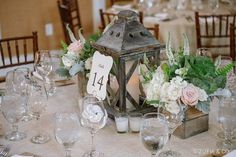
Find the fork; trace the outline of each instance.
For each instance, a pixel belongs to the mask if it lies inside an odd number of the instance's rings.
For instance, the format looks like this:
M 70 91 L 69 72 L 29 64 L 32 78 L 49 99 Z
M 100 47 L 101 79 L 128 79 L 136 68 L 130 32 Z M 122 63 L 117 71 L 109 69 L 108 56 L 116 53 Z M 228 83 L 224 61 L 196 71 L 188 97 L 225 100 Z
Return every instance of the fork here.
M 6 157 L 10 150 L 10 148 L 11 147 L 7 146 L 0 152 L 0 157 Z

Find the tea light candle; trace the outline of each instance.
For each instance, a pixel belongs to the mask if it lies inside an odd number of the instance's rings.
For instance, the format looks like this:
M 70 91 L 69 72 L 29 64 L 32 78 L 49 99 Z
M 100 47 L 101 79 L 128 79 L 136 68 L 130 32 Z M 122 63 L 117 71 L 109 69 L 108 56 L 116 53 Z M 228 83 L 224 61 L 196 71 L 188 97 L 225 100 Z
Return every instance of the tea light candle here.
M 133 132 L 139 132 L 140 131 L 140 127 L 141 119 L 140 117 L 132 117 L 132 119 L 131 117 L 129 121 L 130 123 L 130 130 Z
M 118 134 L 119 133 L 124 133 L 128 132 L 128 117 L 124 117 L 120 116 L 121 117 L 115 117 L 115 121 Z
M 140 113 L 131 113 L 129 116 L 129 123 L 131 132 L 139 132 L 140 131 L 140 127 L 142 118 L 142 114 Z

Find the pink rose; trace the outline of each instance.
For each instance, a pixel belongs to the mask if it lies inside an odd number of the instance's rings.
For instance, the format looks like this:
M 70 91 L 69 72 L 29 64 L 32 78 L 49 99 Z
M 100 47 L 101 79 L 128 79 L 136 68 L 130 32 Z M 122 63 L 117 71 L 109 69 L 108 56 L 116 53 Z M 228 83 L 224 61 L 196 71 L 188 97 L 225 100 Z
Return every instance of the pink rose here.
M 80 52 L 83 48 L 83 46 L 81 42 L 80 41 L 79 39 L 78 41 L 71 43 L 68 47 L 68 51 L 72 52 L 76 52 L 80 53 Z
M 199 96 L 199 92 L 198 90 L 194 85 L 190 84 L 182 90 L 182 94 L 181 99 L 184 104 L 192 106 L 196 105 L 198 102 Z

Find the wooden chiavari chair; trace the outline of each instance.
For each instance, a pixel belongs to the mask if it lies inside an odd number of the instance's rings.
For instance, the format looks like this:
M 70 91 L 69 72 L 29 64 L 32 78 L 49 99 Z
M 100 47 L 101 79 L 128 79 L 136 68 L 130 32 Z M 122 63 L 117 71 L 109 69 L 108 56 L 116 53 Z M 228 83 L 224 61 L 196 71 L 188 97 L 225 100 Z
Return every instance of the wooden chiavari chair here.
M 108 12 L 105 12 L 101 9 L 99 10 L 100 14 L 101 22 L 101 26 L 98 28 L 102 31 L 104 30 L 106 26 L 110 23 L 117 14 Z M 151 31 L 156 38 L 158 39 L 159 33 L 159 25 L 157 24 L 155 24 L 154 27 L 147 27 L 147 29 Z M 143 22 L 143 12 L 139 12 L 139 19 L 142 24 Z
M 80 14 L 79 9 L 79 5 L 77 0 L 62 0 L 62 2 L 58 1 L 58 7 L 61 19 L 63 30 L 65 38 L 66 43 L 70 44 L 69 43 L 71 42 L 67 31 L 66 26 L 68 24 L 70 28 L 75 35 L 77 35 L 78 30 L 82 27 L 81 22 Z
M 221 15 L 217 14 L 211 15 L 201 15 L 200 16 L 198 12 L 195 12 L 195 22 L 196 28 L 197 44 L 197 48 L 208 48 L 216 50 L 221 50 L 222 48 L 227 51 L 227 47 L 229 50 L 230 44 L 224 41 L 229 41 L 230 34 L 229 29 L 230 23 L 234 23 L 232 24 L 235 25 L 236 15 L 229 14 Z M 215 57 L 219 54 L 214 54 L 213 57 Z M 213 40 L 215 40 L 215 44 L 214 42 Z M 231 54 L 227 54 L 228 56 Z M 209 41 L 211 40 L 212 42 Z
M 0 70 L 12 67 L 19 66 L 23 65 L 30 64 L 34 63 L 35 54 L 38 50 L 38 41 L 37 32 L 33 32 L 32 35 L 28 36 L 15 37 L 9 38 L 0 39 L 0 52 L 1 56 L 0 65 Z M 0 78 L 0 82 L 4 81 L 4 78 L 2 78 L 1 80 Z

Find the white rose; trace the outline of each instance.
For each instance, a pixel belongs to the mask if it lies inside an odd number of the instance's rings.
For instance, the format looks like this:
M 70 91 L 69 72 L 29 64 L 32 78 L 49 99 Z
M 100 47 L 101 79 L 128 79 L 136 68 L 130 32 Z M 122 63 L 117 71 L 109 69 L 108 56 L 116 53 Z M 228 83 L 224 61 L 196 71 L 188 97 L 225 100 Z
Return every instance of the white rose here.
M 197 88 L 199 92 L 199 100 L 202 101 L 207 101 L 208 96 L 206 92 L 204 92 L 206 91 L 198 87 Z
M 170 83 L 169 82 L 165 82 L 162 86 L 161 88 L 160 99 L 161 101 L 165 102 L 169 101 L 168 93 L 168 89 L 170 85 Z
M 171 82 L 170 80 L 171 84 L 172 84 L 176 85 L 182 88 L 184 88 L 188 85 L 187 81 L 183 80 L 184 79 L 179 76 L 175 76 L 177 77 L 172 78 Z
M 175 101 L 180 97 L 182 92 L 182 88 L 181 87 L 174 84 L 168 83 L 170 82 L 166 82 L 162 85 L 161 90 L 161 101 L 166 102 L 171 101 Z
M 181 98 L 182 91 L 182 87 L 175 84 L 170 84 L 170 85 L 167 90 L 168 94 L 168 95 L 169 100 L 176 101 L 180 96 Z
M 62 60 L 63 64 L 67 67 L 70 67 L 72 66 L 77 62 L 73 59 L 72 59 L 66 55 L 65 54 L 62 58 Z
M 104 113 L 101 108 L 100 106 L 96 105 L 89 104 L 89 106 L 88 104 L 82 113 L 82 116 L 83 118 L 88 120 L 93 123 L 97 123 L 100 122 L 104 115 Z
M 89 58 L 85 61 L 85 69 L 90 70 L 92 66 L 92 59 L 94 58 L 91 57 Z
M 175 101 L 168 101 L 170 102 L 166 102 L 165 105 L 166 110 L 170 112 L 170 113 L 177 114 L 180 112 L 180 108 L 177 102 Z

